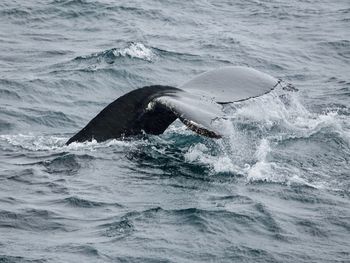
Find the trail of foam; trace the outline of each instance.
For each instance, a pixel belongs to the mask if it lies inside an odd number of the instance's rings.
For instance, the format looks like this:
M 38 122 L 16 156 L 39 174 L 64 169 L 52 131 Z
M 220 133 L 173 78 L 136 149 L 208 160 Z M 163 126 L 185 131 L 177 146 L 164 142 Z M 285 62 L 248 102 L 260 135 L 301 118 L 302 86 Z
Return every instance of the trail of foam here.
M 17 135 L 0 135 L 0 141 L 4 141 L 13 146 L 19 147 L 26 150 L 33 151 L 90 151 L 94 151 L 101 148 L 106 148 L 115 146 L 125 148 L 125 147 L 130 148 L 139 144 L 143 142 L 139 141 L 123 141 L 114 139 L 99 143 L 95 140 L 83 142 L 82 143 L 74 142 L 69 145 L 64 145 L 68 139 L 67 137 L 51 136 L 41 136 L 31 135 L 19 134 Z

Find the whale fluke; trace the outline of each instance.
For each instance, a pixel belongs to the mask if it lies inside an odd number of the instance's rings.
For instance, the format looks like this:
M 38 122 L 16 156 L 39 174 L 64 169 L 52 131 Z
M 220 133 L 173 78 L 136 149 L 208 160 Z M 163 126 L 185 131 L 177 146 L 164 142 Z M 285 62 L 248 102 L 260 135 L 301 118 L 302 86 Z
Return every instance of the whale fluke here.
M 143 130 L 144 132 L 157 135 L 163 133 L 165 130 L 177 117 L 171 110 L 161 104 L 153 103 L 152 107 L 150 107 L 154 99 L 163 95 L 170 95 L 180 90 L 174 87 L 157 85 L 155 86 L 149 86 L 134 90 L 120 97 L 106 107 L 95 117 L 80 131 L 67 141 L 67 145 L 73 142 L 79 142 L 95 140 L 99 142 L 113 138 L 118 138 L 141 134 Z
M 251 98 L 260 96 L 271 91 L 278 83 L 279 80 L 267 74 L 251 68 L 238 66 L 232 66 L 230 67 L 225 67 L 212 70 L 201 74 L 195 77 L 191 80 L 183 84 L 179 88 L 195 94 L 202 95 L 211 98 L 221 104 L 229 103 L 246 100 Z
M 229 103 L 246 100 L 250 98 L 257 97 L 269 92 L 278 85 L 280 81 L 271 76 L 253 69 L 244 67 L 226 67 L 204 73 L 196 77 L 177 88 L 176 87 L 156 85 L 152 86 L 148 86 L 134 90 L 120 97 L 106 107 L 80 131 L 67 141 L 67 145 L 73 142 L 79 142 L 95 140 L 99 142 L 110 139 L 130 136 L 145 133 L 158 135 L 163 133 L 171 123 L 178 118 L 190 129 L 202 135 L 214 138 L 221 138 L 220 130 L 213 125 L 213 121 L 224 116 L 221 108 L 221 104 Z

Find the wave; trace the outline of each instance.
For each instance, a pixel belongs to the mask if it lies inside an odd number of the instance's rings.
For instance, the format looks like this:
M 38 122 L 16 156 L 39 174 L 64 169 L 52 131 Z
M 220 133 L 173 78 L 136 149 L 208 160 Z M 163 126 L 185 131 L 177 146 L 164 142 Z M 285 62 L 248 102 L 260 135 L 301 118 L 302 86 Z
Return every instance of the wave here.
M 101 225 L 98 227 L 103 231 L 101 231 L 103 236 L 104 235 L 110 238 L 117 238 L 119 239 L 128 236 L 132 233 L 133 233 L 135 229 L 134 225 L 131 220 L 125 217 L 124 216 L 121 220 L 113 221 L 113 222 Z
M 10 262 L 8 263 L 15 262 L 32 263 L 43 263 L 47 262 L 47 259 L 45 258 L 33 259 L 33 258 L 17 256 L 7 255 L 0 255 L 0 262 Z
M 67 7 L 75 6 L 75 5 L 80 7 L 86 5 L 93 4 L 93 2 L 82 0 L 55 0 L 51 2 L 51 4 L 56 5 L 69 6 Z M 94 5 L 91 6 L 94 7 Z
M 70 196 L 72 197 L 68 197 L 63 200 L 56 201 L 59 203 L 63 202 L 63 203 L 73 207 L 85 208 L 100 207 L 106 207 L 111 206 L 119 208 L 123 207 L 123 206 L 117 203 L 109 203 L 97 201 L 87 200 L 87 199 L 74 196 Z
M 340 40 L 330 41 L 324 41 L 319 43 L 320 46 L 328 50 L 325 51 L 328 52 L 334 51 L 337 55 L 338 55 L 346 60 L 350 58 L 350 42 L 349 40 L 341 39 Z
M 276 221 L 271 211 L 261 203 L 254 202 L 247 204 L 251 209 L 247 210 L 241 209 L 233 209 L 229 206 L 219 206 L 215 209 L 197 208 L 193 207 L 177 209 L 164 209 L 161 207 L 156 207 L 141 211 L 133 211 L 127 213 L 117 220 L 113 222 L 101 225 L 100 228 L 104 229 L 107 235 L 112 233 L 112 237 L 123 237 L 131 234 L 140 223 L 149 222 L 157 222 L 161 221 L 166 224 L 170 224 L 174 226 L 185 225 L 196 229 L 201 232 L 207 233 L 211 235 L 219 235 L 227 231 L 234 233 L 248 231 L 257 231 L 277 237 L 280 239 L 288 239 L 284 235 L 283 230 Z M 233 222 L 236 225 L 244 227 L 239 230 L 231 227 Z M 247 225 L 252 226 L 251 230 L 246 229 Z
M 74 61 L 94 60 L 97 62 L 103 61 L 109 64 L 111 64 L 115 62 L 117 58 L 126 57 L 134 59 L 138 59 L 150 62 L 154 61 L 157 56 L 154 51 L 150 48 L 146 47 L 144 44 L 131 42 L 127 47 L 119 49 L 118 48 L 114 48 L 99 52 L 88 55 L 76 57 Z
M 0 89 L 0 93 L 1 99 L 9 99 L 20 100 L 21 98 L 18 94 L 17 92 L 6 89 Z
M 59 223 L 55 221 L 56 214 L 50 211 L 46 210 L 29 209 L 24 211 L 17 212 L 13 212 L 4 210 L 0 210 L 0 226 L 4 228 L 9 228 L 29 230 L 42 231 L 52 231 L 59 230 L 68 231 L 64 224 Z
M 61 111 L 45 109 L 30 108 L 29 104 L 24 107 L 16 108 L 11 105 L 6 105 L 6 103 L 0 114 L 0 123 L 4 122 L 6 129 L 6 124 L 11 120 L 11 125 L 18 128 L 18 130 L 24 129 L 28 126 L 32 128 L 35 126 L 40 127 L 45 127 L 45 129 L 52 128 L 56 130 L 60 127 L 67 127 L 71 126 L 74 127 L 78 127 L 73 119 Z M 1 121 L 2 118 L 8 121 Z M 0 129 L 2 129 L 1 125 Z

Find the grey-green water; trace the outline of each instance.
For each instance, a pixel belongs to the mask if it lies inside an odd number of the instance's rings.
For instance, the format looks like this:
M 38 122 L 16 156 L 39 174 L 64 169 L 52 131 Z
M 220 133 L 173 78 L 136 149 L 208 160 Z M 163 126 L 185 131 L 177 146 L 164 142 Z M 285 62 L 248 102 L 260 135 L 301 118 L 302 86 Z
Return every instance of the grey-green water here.
M 4 0 L 0 4 L 0 262 L 350 262 L 350 197 L 349 193 L 350 127 L 350 5 L 348 1 L 288 1 L 282 0 L 260 1 L 116 1 L 98 0 L 47 1 L 41 0 L 19 1 Z M 229 136 L 219 140 L 204 138 L 189 131 L 177 121 L 162 135 L 109 141 L 102 143 L 91 142 L 64 146 L 65 141 L 81 128 L 105 106 L 124 93 L 149 84 L 179 85 L 199 73 L 222 66 L 241 65 L 252 67 L 292 83 L 299 89 L 298 93 L 284 93 L 278 90 L 259 98 L 232 106 L 229 110 L 231 118 L 222 124 Z

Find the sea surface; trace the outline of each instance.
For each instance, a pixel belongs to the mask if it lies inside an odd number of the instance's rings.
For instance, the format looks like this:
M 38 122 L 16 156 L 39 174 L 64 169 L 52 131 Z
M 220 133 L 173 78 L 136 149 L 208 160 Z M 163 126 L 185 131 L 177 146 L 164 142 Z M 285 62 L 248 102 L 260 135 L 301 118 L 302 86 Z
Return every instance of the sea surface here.
M 0 262 L 350 262 L 350 0 L 315 0 L 179 1 L 156 0 L 144 1 L 76 0 L 1 0 L 0 5 Z M 65 146 L 65 142 L 114 99 L 134 89 L 151 84 L 178 86 L 200 73 L 220 67 L 233 65 L 252 67 L 293 84 L 300 91 L 288 92 L 278 89 L 261 97 L 232 105 L 227 109 L 229 118 L 221 122 L 228 136 L 217 140 L 203 137 L 188 130 L 177 120 L 163 135 L 135 137 L 98 143 L 94 141 Z

